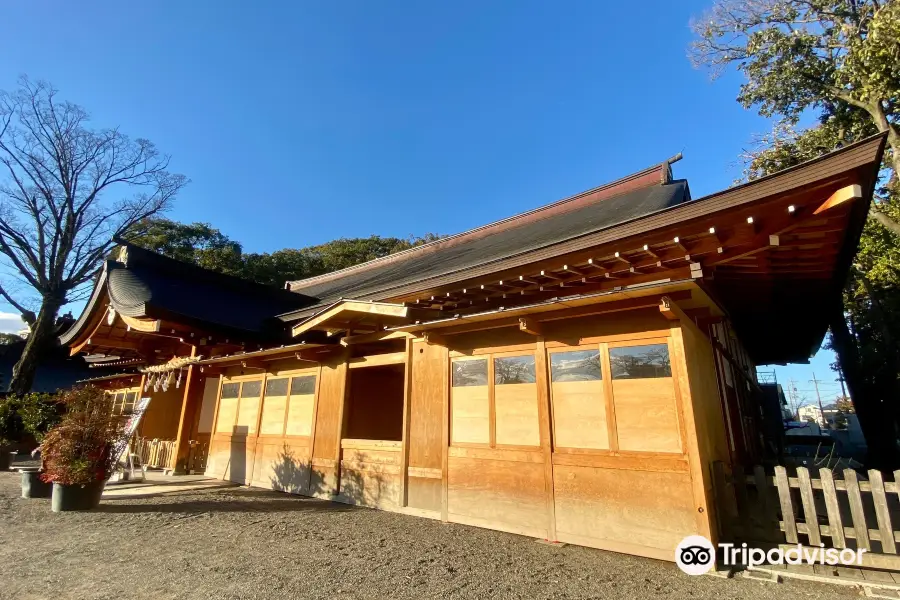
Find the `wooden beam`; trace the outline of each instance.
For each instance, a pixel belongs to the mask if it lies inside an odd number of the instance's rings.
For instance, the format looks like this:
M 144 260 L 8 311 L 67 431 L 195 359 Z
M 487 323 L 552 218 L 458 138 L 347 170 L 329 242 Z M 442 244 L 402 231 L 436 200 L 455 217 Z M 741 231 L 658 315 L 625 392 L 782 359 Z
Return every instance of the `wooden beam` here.
M 687 321 L 693 323 L 692 319 L 674 302 L 670 296 L 664 296 L 660 299 L 659 310 L 663 316 L 670 320 L 677 321 Z
M 332 329 L 337 325 L 331 323 L 337 315 L 343 315 L 348 312 L 347 317 L 354 315 L 364 317 L 369 315 L 396 318 L 408 318 L 410 309 L 401 304 L 396 304 L 354 301 L 341 301 L 330 308 L 315 316 L 308 319 L 292 328 L 292 335 L 296 336 L 311 329 L 322 328 L 327 324 Z M 342 321 L 340 325 L 345 325 L 348 321 Z
M 519 326 L 519 330 L 525 333 L 537 336 L 543 335 L 543 331 L 540 323 L 531 318 L 526 317 L 522 317 L 518 319 Z
M 817 215 L 846 202 L 853 200 L 863 198 L 861 185 L 853 184 L 839 189 L 835 192 L 812 213 Z
M 412 336 L 408 333 L 399 331 L 379 331 L 374 333 L 348 336 L 340 340 L 340 345 L 345 346 L 398 339 L 404 339 Z
M 91 337 L 86 341 L 86 345 L 140 351 L 141 349 L 141 344 L 136 341 L 119 338 L 99 337 Z
M 141 319 L 123 315 L 117 312 L 116 314 L 130 329 L 141 332 L 151 333 L 159 332 L 161 328 L 161 321 L 159 320 Z
M 405 351 L 390 353 L 373 355 L 355 358 L 349 360 L 348 365 L 350 369 L 359 368 L 381 366 L 397 364 L 405 364 L 407 356 L 406 349 Z

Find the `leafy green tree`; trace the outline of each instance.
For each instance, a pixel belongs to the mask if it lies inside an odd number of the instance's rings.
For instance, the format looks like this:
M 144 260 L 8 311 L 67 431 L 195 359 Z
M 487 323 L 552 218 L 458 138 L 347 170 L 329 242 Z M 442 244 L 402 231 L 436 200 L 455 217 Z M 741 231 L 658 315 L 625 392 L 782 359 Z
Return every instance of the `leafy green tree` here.
M 124 238 L 142 247 L 177 260 L 197 265 L 214 271 L 239 275 L 243 274 L 244 268 L 241 245 L 207 223 L 199 223 L 185 224 L 162 218 L 151 218 L 134 225 Z
M 743 178 L 750 180 L 784 169 L 880 131 L 887 133 L 888 142 L 882 179 L 841 306 L 835 306 L 831 322 L 831 345 L 836 352 L 870 448 L 869 464 L 893 469 L 900 465 L 898 446 L 898 398 L 900 394 L 900 355 L 897 344 L 900 309 L 900 237 L 900 203 L 897 175 L 900 170 L 900 2 L 873 0 L 719 0 L 693 26 L 697 37 L 691 52 L 695 65 L 709 66 L 715 76 L 733 66 L 746 77 L 737 98 L 746 108 L 755 107 L 761 115 L 777 119 L 774 129 L 743 156 L 747 166 Z M 814 116 L 819 124 L 804 130 L 795 129 L 802 117 Z
M 281 287 L 288 281 L 303 279 L 335 271 L 388 255 L 439 239 L 437 234 L 405 238 L 373 236 L 365 238 L 343 238 L 322 244 L 295 249 L 285 249 L 269 253 L 242 253 L 242 246 L 208 223 L 184 224 L 169 220 L 155 218 L 136 224 L 124 237 L 132 243 L 170 257 L 215 271 L 233 275 L 261 283 Z

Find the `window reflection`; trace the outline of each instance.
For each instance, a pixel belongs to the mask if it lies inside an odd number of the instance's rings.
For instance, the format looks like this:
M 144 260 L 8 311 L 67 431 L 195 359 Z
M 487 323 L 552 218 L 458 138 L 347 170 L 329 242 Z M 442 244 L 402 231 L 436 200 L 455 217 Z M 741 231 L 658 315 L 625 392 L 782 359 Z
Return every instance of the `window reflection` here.
M 535 383 L 535 360 L 533 355 L 529 356 L 522 356 L 498 358 L 494 358 L 494 381 L 495 385 L 531 383 Z
M 266 396 L 283 396 L 287 395 L 288 381 L 286 377 L 281 379 L 269 379 L 266 383 Z
M 582 350 L 567 352 L 556 352 L 550 354 L 551 370 L 551 379 L 554 382 L 602 380 L 599 350 Z
M 671 366 L 667 344 L 653 344 L 647 345 L 613 348 L 609 350 L 612 375 L 612 379 L 629 379 L 671 377 Z
M 452 387 L 485 386 L 488 384 L 487 366 L 487 359 L 479 359 L 475 360 L 468 360 L 454 361 L 451 364 L 452 376 Z
M 306 376 L 294 377 L 291 381 L 291 386 L 290 391 L 291 395 L 310 395 L 315 393 L 315 387 L 316 375 Z

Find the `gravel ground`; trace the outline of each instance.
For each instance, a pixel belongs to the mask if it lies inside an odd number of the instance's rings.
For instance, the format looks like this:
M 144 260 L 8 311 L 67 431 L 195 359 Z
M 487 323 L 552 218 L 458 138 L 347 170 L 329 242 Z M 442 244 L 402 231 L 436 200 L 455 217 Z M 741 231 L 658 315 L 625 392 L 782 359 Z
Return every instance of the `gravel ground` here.
M 778 599 L 860 597 L 853 588 L 793 582 L 778 584 L 683 575 L 674 564 L 574 546 L 553 547 L 525 537 L 247 488 L 223 488 L 175 493 L 150 498 L 106 500 L 93 512 L 52 514 L 47 500 L 21 500 L 18 473 L 0 473 L 0 563 L 6 568 L 0 583 L 1 599 L 196 599 L 405 598 L 631 598 L 643 600 L 689 598 Z

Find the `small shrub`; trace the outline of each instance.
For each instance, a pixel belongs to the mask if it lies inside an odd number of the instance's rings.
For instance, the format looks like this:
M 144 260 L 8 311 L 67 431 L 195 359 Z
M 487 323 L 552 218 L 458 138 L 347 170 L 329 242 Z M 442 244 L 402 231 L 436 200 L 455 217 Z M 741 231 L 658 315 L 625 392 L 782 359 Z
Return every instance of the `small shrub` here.
M 42 443 L 42 458 L 44 462 L 44 472 L 41 477 L 44 481 L 70 485 L 86 485 L 108 479 L 112 473 L 117 459 L 115 448 L 123 434 L 124 421 L 122 416 L 113 413 L 114 398 L 94 386 L 86 386 L 62 393 L 59 398 L 65 408 L 65 413 L 60 423 L 46 434 Z
M 14 397 L 8 397 L 0 400 L 0 447 L 8 445 L 14 444 L 20 441 L 25 431 L 24 424 L 20 412 L 20 402 L 18 398 Z
M 64 411 L 64 404 L 54 395 L 43 393 L 31 393 L 22 397 L 19 402 L 19 412 L 26 432 L 34 437 L 37 442 L 41 443 L 46 433 L 60 422 Z

